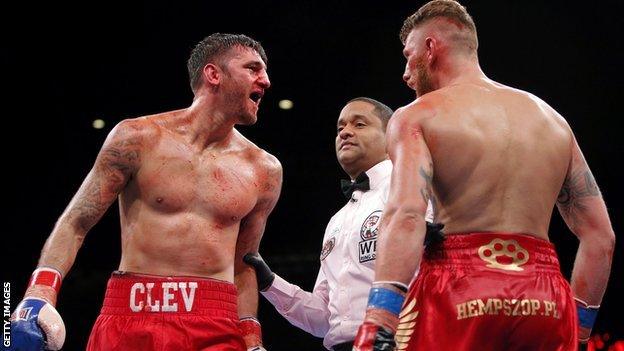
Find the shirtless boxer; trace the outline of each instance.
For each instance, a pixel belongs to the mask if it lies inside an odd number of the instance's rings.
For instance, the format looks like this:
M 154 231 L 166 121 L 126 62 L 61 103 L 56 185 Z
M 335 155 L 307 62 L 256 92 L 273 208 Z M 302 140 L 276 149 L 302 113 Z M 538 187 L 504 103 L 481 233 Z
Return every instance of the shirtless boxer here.
M 534 95 L 502 85 L 487 78 L 480 68 L 477 56 L 477 36 L 473 20 L 462 6 L 451 0 L 436 0 L 426 4 L 404 22 L 401 34 L 407 64 L 403 78 L 419 97 L 414 102 L 396 111 L 389 124 L 387 134 L 388 152 L 394 165 L 389 199 L 381 226 L 375 277 L 364 322 L 357 334 L 355 350 L 391 350 L 395 344 L 397 350 L 576 350 L 578 339 L 587 340 L 608 280 L 615 237 L 604 202 L 595 181 L 567 122 L 552 108 Z M 548 228 L 555 203 L 570 229 L 580 241 L 570 286 L 562 276 L 554 247 L 549 241 Z M 422 239 L 425 233 L 424 217 L 428 198 L 436 204 L 435 220 L 446 224 L 447 239 L 440 245 L 423 250 Z M 420 264 L 419 276 L 406 293 L 406 285 Z
M 266 70 L 266 55 L 261 45 L 245 35 L 218 34 L 207 36 L 192 50 L 188 67 L 194 99 L 189 108 L 121 121 L 110 133 L 103 145 L 92 169 L 58 221 L 44 247 L 37 268 L 32 276 L 24 299 L 14 313 L 12 330 L 14 346 L 20 350 L 40 349 L 41 345 L 56 350 L 62 346 L 65 334 L 62 321 L 54 307 L 62 279 L 67 274 L 88 231 L 103 215 L 109 206 L 119 197 L 122 253 L 118 271 L 112 274 L 100 314 L 90 336 L 87 350 L 232 350 L 261 349 L 260 325 L 255 319 L 257 306 L 257 288 L 254 270 L 242 262 L 242 254 L 257 250 L 269 214 L 277 202 L 281 188 L 282 170 L 278 160 L 249 141 L 233 127 L 238 124 L 249 125 L 256 123 L 260 100 L 270 83 Z

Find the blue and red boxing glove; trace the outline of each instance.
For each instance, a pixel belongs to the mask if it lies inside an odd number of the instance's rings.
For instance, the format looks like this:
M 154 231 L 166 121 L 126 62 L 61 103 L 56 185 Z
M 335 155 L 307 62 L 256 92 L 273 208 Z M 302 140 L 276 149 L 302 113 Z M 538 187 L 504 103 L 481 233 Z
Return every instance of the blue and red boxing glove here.
M 396 348 L 395 335 L 399 321 L 399 316 L 405 297 L 407 290 L 407 286 L 398 282 L 374 282 L 369 294 L 369 299 L 367 307 L 366 314 L 363 324 L 359 328 L 355 339 L 353 351 L 391 351 Z
M 52 304 L 43 298 L 35 296 L 27 296 L 22 300 L 13 313 L 11 317 L 11 345 L 8 350 L 23 351 L 60 350 L 65 340 L 65 327 L 62 319 Z M 57 271 L 53 269 L 45 267 L 40 267 L 33 272 L 29 284 L 29 288 L 39 285 L 47 286 L 52 288 L 58 293 L 61 283 L 61 274 Z

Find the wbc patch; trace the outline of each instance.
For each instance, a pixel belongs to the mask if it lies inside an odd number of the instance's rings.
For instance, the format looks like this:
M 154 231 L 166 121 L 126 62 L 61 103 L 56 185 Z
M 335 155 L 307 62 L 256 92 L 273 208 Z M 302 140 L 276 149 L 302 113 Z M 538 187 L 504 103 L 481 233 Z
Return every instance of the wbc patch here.
M 332 237 L 331 239 L 324 243 L 320 256 L 320 261 L 323 261 L 331 252 L 335 246 L 335 237 Z
M 382 210 L 376 210 L 369 215 L 364 221 L 360 230 L 360 236 L 362 240 L 359 243 L 359 262 L 361 263 L 373 260 L 376 258 L 376 247 L 378 232 L 378 228 L 382 214 Z

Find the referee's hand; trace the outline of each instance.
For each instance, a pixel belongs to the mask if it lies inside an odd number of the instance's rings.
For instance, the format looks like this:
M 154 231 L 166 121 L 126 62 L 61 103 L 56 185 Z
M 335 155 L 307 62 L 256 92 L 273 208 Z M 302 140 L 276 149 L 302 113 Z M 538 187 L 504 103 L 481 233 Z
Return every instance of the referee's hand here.
M 256 276 L 259 290 L 264 291 L 270 287 L 275 279 L 275 275 L 266 263 L 262 258 L 259 253 L 253 253 L 249 252 L 243 257 L 243 261 L 247 264 L 251 266 L 255 269 Z

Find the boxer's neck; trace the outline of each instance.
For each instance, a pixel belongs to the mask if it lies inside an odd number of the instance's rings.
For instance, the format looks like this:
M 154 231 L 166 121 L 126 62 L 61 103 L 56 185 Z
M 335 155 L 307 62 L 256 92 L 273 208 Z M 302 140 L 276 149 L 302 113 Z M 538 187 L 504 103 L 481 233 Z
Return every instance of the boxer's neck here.
M 215 103 L 206 97 L 199 97 L 194 100 L 192 105 L 186 110 L 189 123 L 189 127 L 190 131 L 189 135 L 191 144 L 197 146 L 201 149 L 209 148 L 211 145 L 226 142 L 231 138 L 236 121 Z

